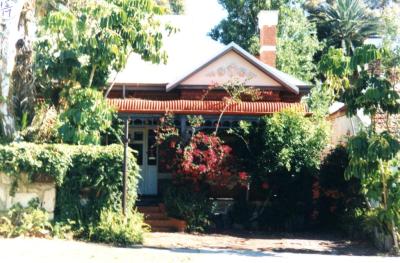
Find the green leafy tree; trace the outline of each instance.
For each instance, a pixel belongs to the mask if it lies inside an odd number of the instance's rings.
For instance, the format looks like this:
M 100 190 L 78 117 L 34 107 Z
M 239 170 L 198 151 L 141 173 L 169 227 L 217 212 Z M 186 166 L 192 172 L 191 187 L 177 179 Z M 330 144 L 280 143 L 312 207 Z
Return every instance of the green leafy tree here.
M 156 0 L 156 1 L 158 4 L 166 9 L 168 13 L 170 13 L 178 15 L 183 14 L 185 10 L 185 4 L 184 0 Z
M 364 40 L 369 37 L 378 35 L 380 29 L 379 26 L 379 18 L 373 15 L 365 6 L 361 0 L 338 0 L 331 4 L 322 3 L 316 11 L 313 16 L 318 26 L 318 33 L 320 40 L 327 40 L 327 46 L 341 47 L 346 54 L 352 54 L 355 48 L 362 45 Z
M 400 32 L 400 5 L 391 5 L 393 6 L 388 6 L 381 10 L 381 18 L 383 26 L 382 27 L 382 34 L 384 47 L 385 46 L 389 48 L 393 48 L 391 47 L 397 44 L 395 43 L 399 40 Z
M 321 64 L 324 72 L 328 75 L 334 75 L 337 82 L 345 84 L 344 88 L 339 94 L 339 98 L 346 103 L 348 115 L 352 116 L 356 114 L 359 109 L 371 117 L 372 124 L 370 128 L 361 132 L 349 140 L 349 165 L 346 171 L 346 178 L 356 177 L 360 179 L 363 192 L 370 206 L 369 211 L 374 214 L 378 224 L 373 226 L 393 236 L 394 246 L 398 253 L 399 246 L 400 208 L 399 184 L 400 176 L 397 168 L 399 159 L 400 145 L 396 127 L 393 133 L 390 124 L 390 116 L 400 113 L 400 96 L 395 88 L 400 79 L 399 61 L 397 55 L 384 49 L 378 49 L 370 44 L 355 49 L 353 56 L 347 57 L 341 52 L 330 51 L 322 59 Z M 377 122 L 378 117 L 385 119 L 384 127 L 378 127 Z M 341 63 L 330 63 L 335 61 Z
M 222 20 L 217 26 L 213 28 L 209 34 L 214 39 L 226 44 L 234 42 L 253 54 L 258 54 L 259 50 L 258 21 L 257 17 L 259 12 L 263 10 L 277 9 L 279 7 L 278 3 L 267 1 L 252 0 L 248 1 L 232 0 L 218 0 L 219 4 L 223 6 L 228 13 L 227 18 Z
M 35 47 L 36 54 L 35 63 L 40 90 L 48 98 L 52 98 L 53 102 L 57 104 L 61 92 L 66 91 L 78 83 L 81 87 L 90 88 L 103 88 L 107 82 L 111 71 L 120 71 L 126 64 L 128 56 L 132 53 L 137 53 L 145 60 L 159 63 L 166 60 L 166 55 L 162 50 L 162 28 L 154 14 L 160 14 L 160 8 L 151 0 L 136 1 L 124 0 L 110 0 L 102 1 L 86 0 L 70 4 L 49 13 L 41 20 L 38 33 L 39 37 Z
M 228 0 L 220 0 L 219 3 L 227 10 L 228 14 L 227 18 L 223 20 L 215 27 L 209 33 L 212 38 L 221 42 L 227 44 L 233 41 L 251 53 L 255 55 L 259 54 L 259 37 L 258 20 L 257 15 L 262 10 L 280 10 L 278 29 L 277 58 L 277 68 L 283 71 L 305 80 L 310 80 L 313 76 L 315 69 L 313 62 L 313 56 L 320 48 L 320 44 L 316 36 L 316 26 L 308 21 L 304 12 L 301 8 L 295 7 L 288 4 L 292 1 L 262 1 L 254 0 L 250 1 Z
M 309 22 L 302 9 L 293 7 L 284 7 L 286 6 L 280 8 L 280 21 L 278 25 L 277 54 L 277 68 L 278 68 L 287 73 L 307 81 L 313 79 L 316 71 L 316 66 L 314 62 L 314 55 L 322 49 L 322 45 L 318 40 L 315 24 Z
M 85 0 L 71 0 L 69 1 L 56 1 L 48 3 L 50 11 L 43 10 L 43 2 L 41 10 L 45 13 L 40 21 L 38 32 L 38 38 L 35 44 L 35 73 L 38 92 L 61 111 L 59 132 L 64 142 L 78 144 L 98 144 L 100 140 L 100 133 L 108 131 L 111 125 L 112 111 L 107 105 L 100 91 L 105 87 L 112 72 L 119 72 L 125 65 L 130 54 L 137 53 L 145 60 L 155 63 L 166 62 L 166 55 L 162 50 L 163 32 L 171 29 L 168 25 L 164 26 L 157 20 L 156 15 L 162 13 L 162 9 L 152 0 L 135 1 L 127 0 L 107 0 L 103 1 Z
M 60 114 L 59 120 L 60 122 L 59 133 L 64 143 L 77 144 L 100 144 L 100 135 L 108 130 L 111 125 L 113 114 L 113 110 L 104 98 L 102 92 L 89 88 L 87 89 L 72 89 L 70 92 L 67 103 L 67 109 Z

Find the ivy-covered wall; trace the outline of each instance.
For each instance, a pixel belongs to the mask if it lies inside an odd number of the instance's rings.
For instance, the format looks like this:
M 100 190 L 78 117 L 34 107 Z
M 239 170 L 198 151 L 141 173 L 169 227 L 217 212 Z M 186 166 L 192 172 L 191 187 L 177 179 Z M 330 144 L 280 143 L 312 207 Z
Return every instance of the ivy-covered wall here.
M 96 222 L 99 217 L 100 210 L 104 208 L 111 208 L 118 209 L 121 203 L 122 189 L 123 146 L 119 145 L 101 146 L 78 146 L 54 144 L 13 143 L 13 144 L 0 146 L 0 172 L 7 177 L 9 182 L 8 195 L 13 196 L 27 185 L 20 182 L 29 182 L 33 185 L 45 181 L 56 186 L 55 220 L 72 220 L 82 223 Z M 137 196 L 138 167 L 134 155 L 129 150 L 128 161 L 128 208 L 132 208 Z

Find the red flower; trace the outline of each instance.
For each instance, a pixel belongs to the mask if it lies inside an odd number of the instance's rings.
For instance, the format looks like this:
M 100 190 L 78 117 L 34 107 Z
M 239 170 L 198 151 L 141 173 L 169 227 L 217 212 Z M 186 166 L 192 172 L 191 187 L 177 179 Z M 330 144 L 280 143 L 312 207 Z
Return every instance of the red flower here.
M 239 172 L 239 176 L 240 180 L 244 180 L 242 181 L 247 180 L 248 176 L 249 175 L 245 172 Z
M 171 141 L 169 145 L 170 148 L 175 148 L 176 146 L 176 141 Z
M 204 173 L 207 169 L 205 165 L 202 164 L 198 166 L 198 169 L 200 173 Z

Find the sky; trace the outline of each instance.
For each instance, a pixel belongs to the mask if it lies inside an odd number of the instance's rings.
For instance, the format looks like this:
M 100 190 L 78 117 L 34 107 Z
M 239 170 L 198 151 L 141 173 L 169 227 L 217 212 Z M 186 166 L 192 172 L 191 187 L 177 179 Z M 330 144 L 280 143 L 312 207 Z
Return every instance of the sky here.
M 185 12 L 187 16 L 191 18 L 193 29 L 199 33 L 206 34 L 226 16 L 226 12 L 223 7 L 219 5 L 217 0 L 186 0 Z

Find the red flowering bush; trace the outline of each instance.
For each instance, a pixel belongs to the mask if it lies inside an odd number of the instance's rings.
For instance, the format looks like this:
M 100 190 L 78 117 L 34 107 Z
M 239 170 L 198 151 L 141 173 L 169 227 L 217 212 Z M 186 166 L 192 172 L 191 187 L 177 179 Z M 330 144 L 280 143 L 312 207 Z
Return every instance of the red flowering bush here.
M 192 136 L 187 146 L 182 149 L 177 149 L 177 153 L 175 177 L 178 180 L 190 180 L 195 183 L 204 183 L 223 186 L 232 187 L 239 183 L 246 183 L 248 176 L 246 172 L 239 172 L 236 166 L 235 159 L 232 153 L 232 148 L 224 144 L 220 138 L 214 135 L 208 135 L 202 132 L 200 132 Z
M 245 184 L 248 178 L 248 174 L 238 168 L 237 162 L 232 152 L 232 148 L 224 144 L 222 140 L 217 136 L 213 134 L 209 135 L 199 131 L 186 140 L 178 135 L 178 129 L 174 127 L 171 120 L 171 116 L 167 116 L 161 120 L 161 124 L 157 132 L 157 141 L 161 149 L 160 153 L 161 161 L 160 159 L 161 166 L 173 174 L 175 182 L 183 183 L 190 182 L 196 185 L 205 184 L 232 187 L 238 184 Z

